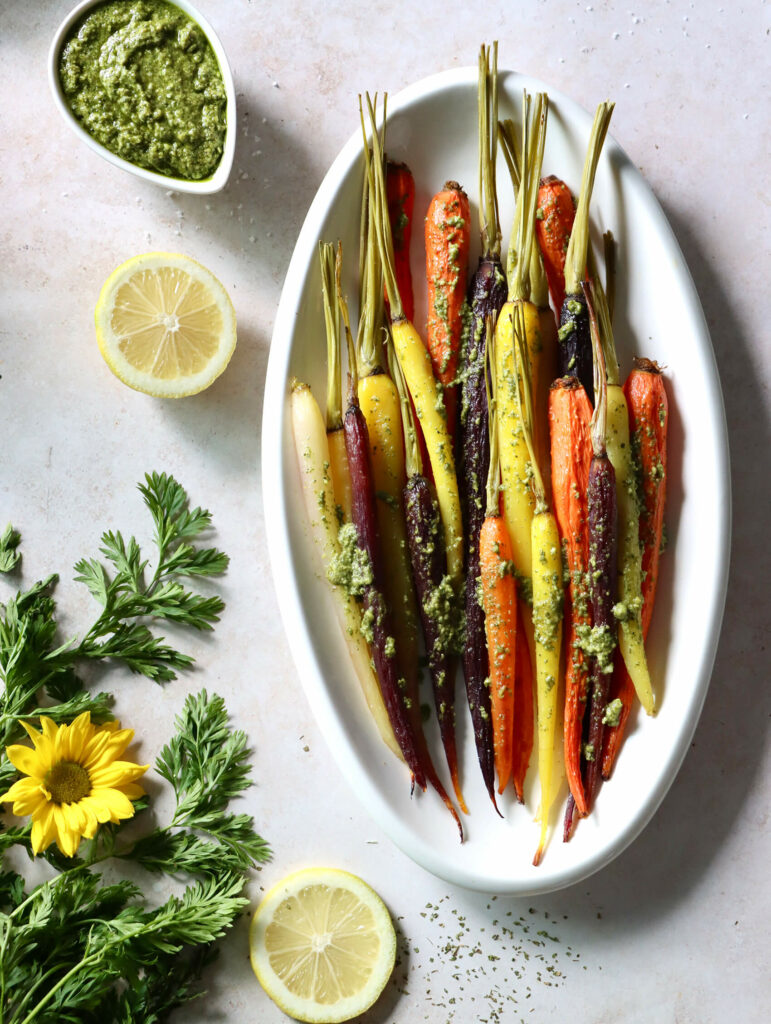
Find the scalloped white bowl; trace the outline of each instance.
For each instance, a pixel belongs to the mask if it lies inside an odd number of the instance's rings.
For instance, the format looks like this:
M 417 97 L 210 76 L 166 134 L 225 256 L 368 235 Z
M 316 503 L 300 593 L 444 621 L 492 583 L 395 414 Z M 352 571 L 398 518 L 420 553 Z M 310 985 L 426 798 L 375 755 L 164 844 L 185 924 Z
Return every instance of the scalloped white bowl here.
M 542 893 L 576 883 L 609 863 L 644 829 L 666 794 L 689 747 L 707 691 L 722 618 L 729 558 L 730 488 L 726 429 L 721 391 L 709 335 L 691 276 L 669 225 L 653 193 L 621 148 L 609 137 L 599 165 L 591 213 L 596 242 L 600 231 L 611 228 L 619 244 L 615 328 L 622 373 L 629 372 L 632 355 L 645 355 L 665 365 L 670 412 L 667 524 L 670 544 L 662 560 L 656 608 L 647 648 L 660 709 L 655 719 L 634 711 L 614 776 L 602 789 L 591 817 L 580 822 L 570 843 L 561 842 L 561 820 L 568 788 L 564 786 L 550 818 L 551 839 L 540 867 L 531 864 L 538 840 L 536 756 L 531 760 L 525 807 L 504 799 L 504 821 L 496 816 L 482 784 L 461 679 L 457 685 L 457 713 L 464 793 L 472 813 L 464 820 L 467 838 L 462 847 L 446 810 L 430 791 L 410 799 L 407 770 L 386 751 L 367 715 L 332 608 L 332 597 L 306 530 L 288 407 L 288 381 L 293 375 L 308 382 L 322 405 L 325 394 L 326 359 L 317 247 L 319 239 L 343 241 L 346 294 L 355 297 L 362 167 L 360 134 L 356 131 L 328 171 L 308 212 L 288 270 L 275 323 L 266 382 L 262 444 L 263 490 L 269 551 L 281 613 L 302 684 L 331 751 L 363 804 L 398 846 L 424 868 L 455 884 L 488 892 L 517 895 Z M 425 279 L 419 213 L 447 178 L 466 183 L 477 225 L 476 68 L 464 68 L 425 79 L 389 100 L 388 154 L 409 164 L 417 181 L 416 220 L 412 252 L 418 324 L 425 323 L 425 295 L 416 283 Z M 577 192 L 592 117 L 557 91 L 551 91 L 544 172 L 560 175 Z M 511 72 L 501 72 L 501 116 L 519 117 L 522 89 L 543 90 L 542 82 Z M 497 172 L 502 228 L 506 239 L 514 212 L 508 174 L 502 159 Z M 435 729 L 429 737 L 436 763 L 449 783 Z M 351 123 L 357 123 L 355 97 L 351 99 Z
M 107 161 L 138 177 L 167 189 L 194 194 L 210 194 L 220 191 L 225 187 L 231 171 L 234 157 L 237 132 L 236 105 L 235 89 L 231 70 L 223 47 L 213 28 L 188 0 L 172 0 L 173 4 L 179 8 L 202 29 L 211 45 L 219 65 L 226 91 L 226 133 L 222 156 L 218 167 L 210 178 L 193 181 L 160 174 L 138 166 L 114 154 L 95 139 L 81 126 L 70 109 L 60 83 L 58 71 L 59 56 L 63 45 L 71 28 L 91 7 L 97 6 L 105 0 L 83 0 L 67 16 L 59 26 L 50 47 L 48 61 L 48 79 L 54 101 L 62 116 L 78 138 Z

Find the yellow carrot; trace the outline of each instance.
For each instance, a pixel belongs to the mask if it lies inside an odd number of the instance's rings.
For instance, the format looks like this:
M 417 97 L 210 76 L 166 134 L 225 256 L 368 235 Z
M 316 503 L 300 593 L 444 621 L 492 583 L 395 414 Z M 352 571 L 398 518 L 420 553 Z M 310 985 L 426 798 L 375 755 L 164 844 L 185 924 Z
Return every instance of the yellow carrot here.
M 344 430 L 340 427 L 327 432 L 329 449 L 330 469 L 338 519 L 340 525 L 345 522 L 351 522 L 352 504 L 352 498 L 351 481 L 345 444 Z
M 539 331 L 538 311 L 532 303 L 519 301 L 505 303 L 497 322 L 495 333 L 495 375 L 501 474 L 503 488 L 505 521 L 511 541 L 514 563 L 522 578 L 529 580 L 531 576 L 531 524 L 535 503 L 530 483 L 532 472 L 530 457 L 522 428 L 521 415 L 517 399 L 518 377 L 514 357 L 514 322 L 515 316 L 530 343 L 534 343 Z
M 600 326 L 600 337 L 607 370 L 607 410 L 606 447 L 616 478 L 618 522 L 618 603 L 616 614 L 619 621 L 619 649 L 639 700 L 648 715 L 656 713 L 656 703 L 646 657 L 641 617 L 643 601 L 642 586 L 642 556 L 639 531 L 639 497 L 630 441 L 628 408 L 623 389 L 619 383 L 619 370 L 607 297 L 593 265 L 594 301 Z M 612 235 L 605 239 L 607 253 L 612 253 Z
M 535 504 L 530 482 L 533 471 L 531 456 L 522 431 L 520 407 L 517 397 L 522 371 L 521 366 L 515 373 L 514 336 L 516 331 L 521 333 L 531 381 L 531 398 L 535 403 L 534 418 L 535 455 L 543 459 L 547 441 L 548 369 L 544 363 L 547 339 L 543 338 L 541 316 L 537 306 L 531 299 L 531 273 L 536 199 L 544 146 L 547 108 L 546 94 L 537 94 L 531 108 L 531 97 L 525 92 L 523 99 L 523 124 L 522 155 L 514 220 L 509 251 L 508 267 L 509 293 L 496 325 L 495 347 L 496 355 L 495 365 L 501 445 L 500 453 L 506 523 L 511 539 L 515 565 L 522 576 L 528 580 L 531 575 L 531 525 Z M 516 145 L 509 129 L 502 129 L 501 137 L 513 171 L 516 176 Z
M 419 708 L 418 681 L 418 614 L 408 550 L 406 526 L 402 505 L 402 496 L 406 481 L 404 445 L 400 402 L 393 380 L 383 372 L 359 379 L 358 391 L 360 406 L 368 426 L 373 483 L 375 489 L 377 520 L 386 572 L 385 579 L 386 598 L 392 610 L 401 672 L 406 680 L 417 712 Z
M 641 704 L 649 716 L 655 713 L 655 699 L 645 654 L 641 617 L 642 603 L 642 558 L 639 539 L 639 513 L 636 481 L 631 456 L 628 409 L 623 390 L 618 384 L 608 385 L 607 442 L 607 453 L 616 474 L 618 513 L 618 594 L 621 613 L 619 636 L 619 649 Z
M 533 864 L 539 864 L 545 847 L 548 827 L 549 813 L 556 789 L 553 776 L 556 728 L 558 715 L 563 591 L 561 549 L 556 519 L 545 506 L 535 514 L 532 521 L 533 595 L 533 620 L 536 660 L 538 744 L 538 760 L 541 795 L 539 814 L 541 829 L 538 849 Z
M 532 611 L 536 672 L 538 759 L 541 798 L 538 816 L 541 828 L 539 842 L 533 863 L 539 864 L 545 848 L 548 831 L 549 813 L 557 787 L 554 778 L 555 740 L 559 705 L 561 700 L 560 665 L 564 592 L 561 544 L 556 518 L 548 506 L 544 484 L 535 450 L 534 413 L 532 398 L 532 383 L 526 351 L 524 330 L 521 316 L 514 324 L 515 357 L 521 369 L 521 385 L 517 376 L 517 399 L 520 411 L 523 438 L 528 449 L 532 467 L 532 483 L 535 499 L 535 510 L 531 521 Z
M 452 444 L 443 399 L 434 376 L 430 356 L 414 325 L 405 318 L 393 267 L 393 245 L 387 211 L 382 147 L 376 127 L 375 112 L 371 100 L 367 97 L 368 108 L 372 129 L 372 158 L 365 144 L 365 155 L 371 202 L 374 208 L 378 242 L 392 319 L 391 328 L 394 347 L 420 422 L 434 479 L 445 541 L 448 572 L 456 592 L 460 594 L 463 578 L 463 542 L 462 519 Z
M 293 380 L 290 398 L 290 409 L 307 518 L 325 576 L 340 551 L 338 540 L 338 521 L 335 512 L 335 500 L 329 468 L 329 451 L 324 421 L 317 403 L 308 386 Z M 397 757 L 404 759 L 390 723 L 377 678 L 373 669 L 369 650 L 361 632 L 361 616 L 358 603 L 339 587 L 334 587 L 336 599 L 333 603 L 360 686 L 381 738 Z

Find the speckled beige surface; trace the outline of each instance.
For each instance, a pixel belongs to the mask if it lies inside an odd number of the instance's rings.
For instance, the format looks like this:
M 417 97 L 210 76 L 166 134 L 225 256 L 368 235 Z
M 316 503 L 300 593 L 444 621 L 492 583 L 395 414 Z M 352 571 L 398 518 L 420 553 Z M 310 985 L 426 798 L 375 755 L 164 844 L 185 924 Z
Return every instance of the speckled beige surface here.
M 24 579 L 62 571 L 59 599 L 73 630 L 87 621 L 89 602 L 68 571 L 79 556 L 95 551 L 101 528 L 139 529 L 144 519 L 134 484 L 150 468 L 171 470 L 214 514 L 218 541 L 234 560 L 223 587 L 228 608 L 213 638 L 184 640 L 199 668 L 163 690 L 131 677 L 115 679 L 121 716 L 143 738 L 137 754 L 153 758 L 188 690 L 204 685 L 222 693 L 253 744 L 256 785 L 244 801 L 274 848 L 274 859 L 251 884 L 252 898 L 294 867 L 324 862 L 351 869 L 376 885 L 398 922 L 401 960 L 383 999 L 366 1017 L 367 1024 L 573 1020 L 595 1024 L 714 1024 L 767 1021 L 769 928 L 768 575 L 769 354 L 765 286 L 768 269 L 768 5 L 673 2 L 641 4 L 534 2 L 478 6 L 453 3 L 391 4 L 378 12 L 360 4 L 199 0 L 229 54 L 238 93 L 240 138 L 227 191 L 209 198 L 185 197 L 144 184 L 100 160 L 75 139 L 52 106 L 45 74 L 48 45 L 69 4 L 4 0 L 0 14 L 0 169 L 3 199 L 0 347 L 0 516 L 24 533 Z M 618 101 L 612 132 L 650 182 L 672 223 L 702 298 L 722 378 L 733 459 L 734 545 L 727 609 L 713 680 L 692 750 L 659 813 L 638 840 L 608 868 L 580 886 L 541 899 L 495 900 L 455 889 L 418 869 L 389 842 L 355 801 L 318 733 L 294 670 L 274 600 L 265 545 L 260 487 L 260 431 L 263 380 L 275 308 L 296 235 L 324 171 L 357 125 L 356 94 L 363 89 L 396 91 L 428 73 L 475 62 L 479 42 L 499 38 L 502 64 L 539 76 L 589 108 L 608 94 Z M 185 251 L 208 265 L 230 290 L 239 319 L 239 344 L 229 370 L 206 394 L 176 403 L 163 403 L 129 391 L 111 376 L 97 353 L 92 323 L 94 303 L 104 277 L 126 257 L 152 248 Z M 284 1018 L 254 982 L 248 963 L 245 918 L 225 942 L 219 964 L 208 973 L 209 996 L 178 1015 L 181 1020 L 277 1024 Z

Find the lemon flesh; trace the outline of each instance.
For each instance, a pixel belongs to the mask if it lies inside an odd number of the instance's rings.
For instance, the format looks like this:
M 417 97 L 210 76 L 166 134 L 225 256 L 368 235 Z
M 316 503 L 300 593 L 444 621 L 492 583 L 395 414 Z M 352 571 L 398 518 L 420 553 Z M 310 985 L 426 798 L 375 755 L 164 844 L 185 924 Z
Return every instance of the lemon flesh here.
M 173 398 L 196 394 L 211 384 L 227 366 L 236 342 L 236 321 L 232 304 L 223 286 L 211 272 L 189 257 L 168 253 L 151 253 L 130 259 L 115 270 L 104 284 L 97 303 L 95 317 L 98 344 L 103 357 L 114 374 L 130 387 L 155 396 Z
M 252 966 L 263 988 L 282 1010 L 294 1019 L 312 1024 L 334 1024 L 358 1016 L 374 1003 L 387 983 L 395 963 L 396 939 L 389 913 L 379 896 L 357 876 L 336 869 L 315 868 L 293 873 L 269 891 L 255 912 L 250 931 L 250 949 Z

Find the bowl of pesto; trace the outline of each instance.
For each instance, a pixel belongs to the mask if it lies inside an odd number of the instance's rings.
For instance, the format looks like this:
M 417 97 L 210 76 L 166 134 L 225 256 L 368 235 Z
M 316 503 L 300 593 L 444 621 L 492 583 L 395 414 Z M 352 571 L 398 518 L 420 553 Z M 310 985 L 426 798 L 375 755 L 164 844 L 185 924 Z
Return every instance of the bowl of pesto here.
M 49 53 L 49 79 L 53 96 L 64 118 L 79 137 L 108 161 L 142 178 L 167 188 L 206 195 L 223 189 L 232 167 L 236 135 L 235 89 L 224 49 L 209 23 L 185 0 L 83 0 L 60 25 Z

